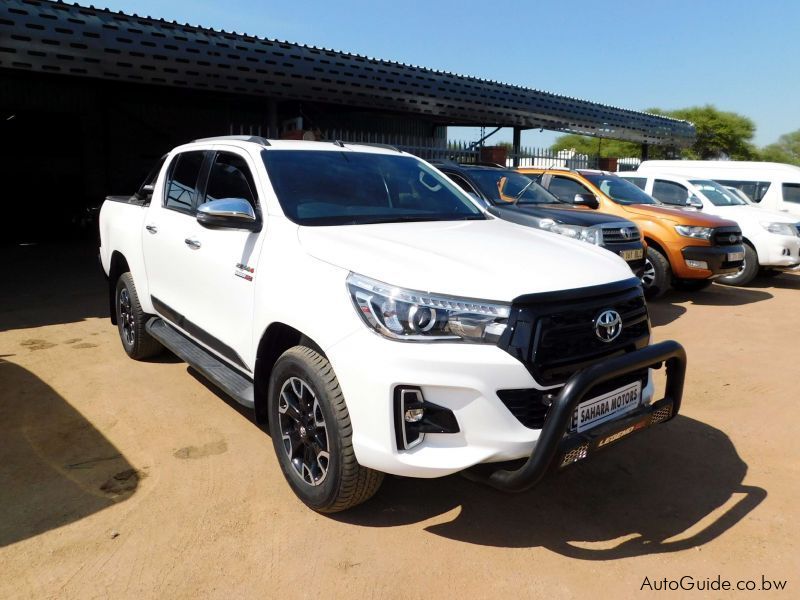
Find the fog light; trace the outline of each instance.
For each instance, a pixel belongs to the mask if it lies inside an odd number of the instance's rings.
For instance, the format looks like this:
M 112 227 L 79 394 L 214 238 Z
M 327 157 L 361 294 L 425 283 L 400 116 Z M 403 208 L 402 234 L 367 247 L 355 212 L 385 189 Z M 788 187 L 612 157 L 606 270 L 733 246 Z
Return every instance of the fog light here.
M 422 420 L 424 413 L 424 408 L 410 408 L 405 410 L 404 417 L 404 421 L 407 423 L 416 423 Z
M 708 270 L 708 265 L 706 261 L 690 260 L 687 259 L 686 262 L 687 266 L 691 268 Z
M 398 450 L 408 450 L 423 442 L 425 434 L 432 433 L 440 434 L 445 433 L 458 433 L 460 430 L 455 416 L 451 410 L 425 400 L 420 387 L 403 385 L 395 388 L 394 395 L 394 417 L 396 441 Z

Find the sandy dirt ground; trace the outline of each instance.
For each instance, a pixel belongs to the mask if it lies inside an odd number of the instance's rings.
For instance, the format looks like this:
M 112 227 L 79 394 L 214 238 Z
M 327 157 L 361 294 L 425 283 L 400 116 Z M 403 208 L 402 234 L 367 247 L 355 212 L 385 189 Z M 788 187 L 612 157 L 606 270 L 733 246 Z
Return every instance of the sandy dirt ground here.
M 454 476 L 433 481 L 389 477 L 373 501 L 334 517 L 316 515 L 296 500 L 281 476 L 269 438 L 249 417 L 173 357 L 140 364 L 128 359 L 108 318 L 104 284 L 92 249 L 31 247 L 6 250 L 0 263 L 0 598 L 425 598 L 498 596 L 564 598 L 606 597 L 629 598 L 665 593 L 640 591 L 643 582 L 678 578 L 746 580 L 788 579 L 788 589 L 768 596 L 800 598 L 798 497 L 800 493 L 800 445 L 798 441 L 798 362 L 800 358 L 800 276 L 785 274 L 744 289 L 717 286 L 696 294 L 673 294 L 650 306 L 655 339 L 677 339 L 685 345 L 690 360 L 682 415 L 671 422 L 621 444 L 523 494 L 507 495 Z M 691 596 L 724 597 L 724 591 Z

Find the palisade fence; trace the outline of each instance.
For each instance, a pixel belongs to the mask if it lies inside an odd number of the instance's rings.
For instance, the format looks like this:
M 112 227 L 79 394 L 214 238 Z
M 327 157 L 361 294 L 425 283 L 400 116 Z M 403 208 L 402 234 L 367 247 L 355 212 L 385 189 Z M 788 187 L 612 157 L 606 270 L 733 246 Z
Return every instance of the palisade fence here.
M 598 169 L 598 155 L 579 154 L 573 150 L 565 150 L 555 151 L 543 148 L 521 148 L 519 154 L 508 153 L 507 166 L 514 166 L 514 157 L 518 158 L 518 166 L 523 167 L 557 168 L 578 169 Z
M 480 147 L 469 141 L 449 141 L 439 138 L 337 129 L 326 129 L 306 133 L 306 139 L 316 139 L 389 146 L 428 160 L 440 160 L 471 164 L 480 163 Z M 514 158 L 518 157 L 518 166 L 523 167 L 558 168 L 578 169 L 598 167 L 598 155 L 580 154 L 572 150 L 555 151 L 545 148 L 523 147 L 517 156 L 509 151 L 506 166 L 510 167 L 514 166 Z M 260 126 L 252 127 L 231 125 L 230 133 L 271 136 L 280 137 L 279 133 Z
M 480 163 L 480 148 L 467 141 L 447 141 L 443 139 L 331 129 L 320 132 L 323 140 L 340 140 L 345 142 L 374 144 L 391 146 L 428 160 L 447 160 L 460 163 Z M 555 151 L 545 148 L 524 147 L 518 155 L 520 167 L 556 167 L 573 169 L 590 168 L 598 168 L 598 156 L 581 154 L 571 150 Z M 514 166 L 514 153 L 508 152 L 507 166 Z

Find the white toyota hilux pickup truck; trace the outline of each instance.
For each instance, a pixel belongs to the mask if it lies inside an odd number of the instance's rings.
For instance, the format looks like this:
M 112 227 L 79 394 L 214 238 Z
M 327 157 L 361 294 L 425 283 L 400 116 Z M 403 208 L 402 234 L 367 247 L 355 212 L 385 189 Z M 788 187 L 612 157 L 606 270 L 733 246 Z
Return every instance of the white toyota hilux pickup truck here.
M 111 312 L 127 354 L 144 360 L 166 347 L 238 402 L 254 409 L 256 421 L 267 424 L 284 477 L 301 500 L 320 513 L 344 510 L 372 497 L 386 473 L 415 477 L 439 477 L 463 470 L 501 490 L 524 490 L 536 484 L 548 471 L 561 469 L 640 430 L 675 417 L 680 407 L 686 360 L 682 347 L 672 340 L 651 345 L 649 317 L 639 282 L 622 259 L 600 248 L 493 218 L 430 164 L 395 149 L 337 142 L 271 141 L 256 137 L 233 136 L 198 140 L 170 151 L 133 197 L 108 197 L 100 213 L 100 259 L 108 277 Z M 650 371 L 666 365 L 665 397 L 656 400 Z

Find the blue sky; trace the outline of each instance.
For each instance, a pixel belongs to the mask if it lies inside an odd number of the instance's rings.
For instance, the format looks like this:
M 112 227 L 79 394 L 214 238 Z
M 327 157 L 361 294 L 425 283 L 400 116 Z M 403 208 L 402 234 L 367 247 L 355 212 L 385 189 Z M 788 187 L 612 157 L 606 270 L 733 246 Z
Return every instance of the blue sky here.
M 198 0 L 94 0 L 95 6 L 352 52 L 516 84 L 633 109 L 654 107 L 670 109 L 709 103 L 750 117 L 757 125 L 756 144 L 770 144 L 783 133 L 800 129 L 800 34 L 800 2 L 793 0 L 675 0 L 667 2 L 618 1 L 524 2 L 419 1 L 309 0 L 228 0 L 221 2 Z M 541 146 L 551 144 L 555 133 L 524 132 L 523 144 Z M 452 131 L 451 138 L 475 139 L 475 131 Z M 506 130 L 493 139 L 511 139 Z

